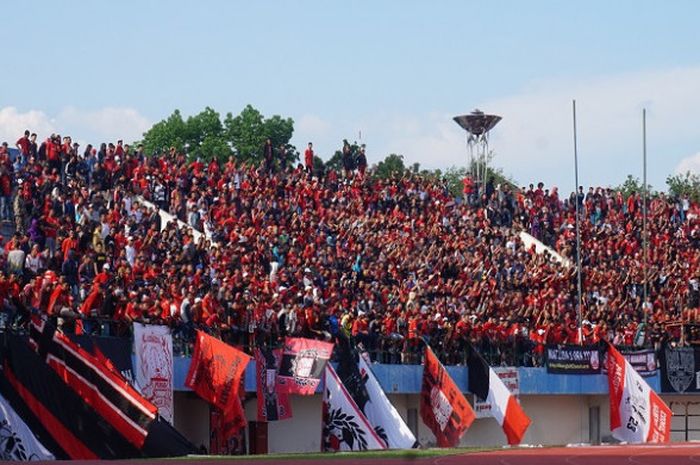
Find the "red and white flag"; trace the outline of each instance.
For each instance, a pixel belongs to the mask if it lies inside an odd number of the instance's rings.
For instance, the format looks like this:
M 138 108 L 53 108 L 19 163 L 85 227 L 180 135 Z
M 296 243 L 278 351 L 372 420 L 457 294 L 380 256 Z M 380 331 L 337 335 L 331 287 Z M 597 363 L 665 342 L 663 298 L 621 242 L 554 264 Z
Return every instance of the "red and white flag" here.
M 522 408 L 514 395 L 510 392 L 501 379 L 474 348 L 470 347 L 468 362 L 468 372 L 469 390 L 475 394 L 480 400 L 486 402 L 490 407 L 490 412 L 502 428 L 510 445 L 520 444 L 531 421 Z
M 610 399 L 610 426 L 613 437 L 621 441 L 631 443 L 665 443 L 670 441 L 670 430 L 672 413 L 670 409 L 633 368 L 629 362 L 612 345 L 608 345 L 607 365 Z

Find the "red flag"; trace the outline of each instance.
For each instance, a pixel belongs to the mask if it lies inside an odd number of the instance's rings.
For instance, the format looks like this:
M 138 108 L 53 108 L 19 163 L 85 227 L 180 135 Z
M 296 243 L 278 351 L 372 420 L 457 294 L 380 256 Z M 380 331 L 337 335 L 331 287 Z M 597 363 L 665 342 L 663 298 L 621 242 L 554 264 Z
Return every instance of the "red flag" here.
M 287 337 L 285 341 L 280 368 L 278 373 L 276 387 L 278 393 L 283 393 L 305 395 L 313 395 L 320 381 L 320 377 L 332 353 L 334 344 L 321 341 L 302 338 L 291 338 Z
M 475 418 L 475 413 L 464 396 L 430 348 L 426 346 L 420 408 L 421 417 L 428 428 L 434 433 L 439 447 L 454 447 L 458 445 L 461 437 L 466 429 L 471 425 Z
M 235 412 L 240 408 L 239 389 L 242 375 L 250 359 L 248 355 L 221 341 L 198 330 L 194 351 L 185 384 L 205 400 L 225 412 Z
M 608 345 L 607 367 L 608 373 L 610 408 L 610 426 L 612 434 L 616 439 L 630 443 L 665 443 L 670 441 L 670 432 L 672 411 L 650 387 L 625 358 L 612 345 Z
M 255 353 L 256 367 L 257 411 L 257 421 L 262 422 L 281 420 L 291 418 L 292 414 L 290 400 L 288 394 L 281 392 L 277 392 L 276 385 L 276 379 L 282 356 L 282 349 L 256 349 Z

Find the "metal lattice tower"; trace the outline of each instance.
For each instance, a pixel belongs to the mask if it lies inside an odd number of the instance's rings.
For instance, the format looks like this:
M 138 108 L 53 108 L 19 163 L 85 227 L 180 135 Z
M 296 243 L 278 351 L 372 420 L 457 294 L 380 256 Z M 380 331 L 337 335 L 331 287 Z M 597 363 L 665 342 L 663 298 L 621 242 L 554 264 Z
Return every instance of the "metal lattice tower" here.
M 469 155 L 469 173 L 479 194 L 484 193 L 487 180 L 488 166 L 490 159 L 490 154 L 488 145 L 489 131 L 495 127 L 502 118 L 496 115 L 485 114 L 481 110 L 476 109 L 469 114 L 453 117 L 454 121 L 467 132 L 467 144 Z

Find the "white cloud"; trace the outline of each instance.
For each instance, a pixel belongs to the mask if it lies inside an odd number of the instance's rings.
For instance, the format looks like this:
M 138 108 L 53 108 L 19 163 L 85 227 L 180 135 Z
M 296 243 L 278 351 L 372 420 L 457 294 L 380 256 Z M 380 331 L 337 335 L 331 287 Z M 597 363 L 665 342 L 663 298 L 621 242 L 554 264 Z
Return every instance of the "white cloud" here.
M 676 167 L 676 174 L 684 174 L 689 171 L 693 173 L 700 173 L 700 152 L 699 152 L 691 156 L 685 158 L 680 161 Z
M 496 153 L 494 163 L 522 182 L 542 180 L 550 184 L 573 185 L 572 98 L 577 100 L 579 164 L 582 184 L 613 184 L 621 182 L 628 173 L 641 175 L 641 109 L 647 108 L 649 179 L 654 186 L 663 187 L 665 176 L 672 172 L 684 154 L 691 153 L 700 141 L 696 126 L 700 119 L 700 66 L 667 70 L 600 77 L 595 79 L 543 81 L 532 83 L 522 93 L 474 104 L 484 112 L 500 114 L 504 118 L 492 132 L 491 147 Z M 407 161 L 431 168 L 465 164 L 467 156 L 464 132 L 452 121 L 453 113 L 442 112 L 419 116 L 396 115 L 375 121 L 377 136 L 376 156 L 381 157 L 392 152 L 404 154 Z
M 8 142 L 13 148 L 15 142 L 21 137 L 26 129 L 41 135 L 45 135 L 54 131 L 54 127 L 48 116 L 44 112 L 33 110 L 23 113 L 19 112 L 16 107 L 8 107 L 0 108 L 0 140 Z
M 119 139 L 129 142 L 140 139 L 143 132 L 150 128 L 151 122 L 135 109 L 126 107 L 109 107 L 93 110 L 89 110 L 72 107 L 65 108 L 52 117 L 42 111 L 32 110 L 21 112 L 15 107 L 0 108 L 0 139 L 13 143 L 20 137 L 25 129 L 36 132 L 41 140 L 54 131 L 63 135 L 71 135 L 75 140 L 86 141 L 96 144 L 103 142 L 113 142 Z

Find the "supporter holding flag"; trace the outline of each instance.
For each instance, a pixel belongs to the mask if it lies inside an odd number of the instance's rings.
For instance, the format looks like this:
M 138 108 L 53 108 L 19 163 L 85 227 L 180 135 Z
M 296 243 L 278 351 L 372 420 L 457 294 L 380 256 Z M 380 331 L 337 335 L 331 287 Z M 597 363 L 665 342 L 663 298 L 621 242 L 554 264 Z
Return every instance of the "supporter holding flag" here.
M 531 422 L 530 418 L 525 414 L 517 399 L 511 393 L 500 378 L 473 346 L 469 345 L 468 376 L 469 391 L 475 394 L 480 400 L 488 403 L 490 407 L 490 412 L 502 428 L 510 445 L 520 444 L 525 433 Z

